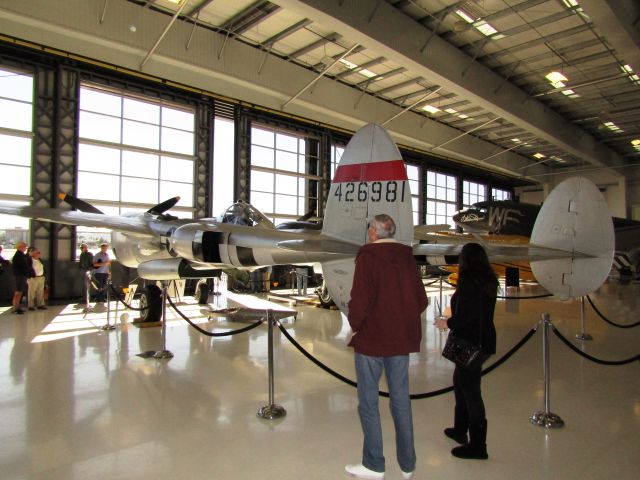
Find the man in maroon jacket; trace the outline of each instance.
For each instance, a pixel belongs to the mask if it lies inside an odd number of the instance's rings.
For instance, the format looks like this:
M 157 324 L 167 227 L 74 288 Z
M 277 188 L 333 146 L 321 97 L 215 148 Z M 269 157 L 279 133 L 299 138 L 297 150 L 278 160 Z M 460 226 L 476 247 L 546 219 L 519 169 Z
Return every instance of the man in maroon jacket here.
M 418 273 L 411 247 L 395 242 L 394 237 L 396 228 L 393 219 L 385 214 L 375 216 L 368 229 L 369 243 L 360 248 L 357 255 L 354 277 L 349 304 L 348 320 L 354 333 L 349 344 L 355 351 L 355 361 L 358 389 L 358 410 L 364 436 L 362 463 L 344 467 L 347 472 L 358 478 L 384 478 L 385 464 L 382 435 L 378 405 L 378 386 L 384 368 L 389 389 L 392 415 L 395 427 L 397 457 L 404 479 L 412 478 L 416 463 L 411 405 L 408 377 L 409 353 L 420 351 L 422 334 L 420 317 L 427 305 L 426 293 Z

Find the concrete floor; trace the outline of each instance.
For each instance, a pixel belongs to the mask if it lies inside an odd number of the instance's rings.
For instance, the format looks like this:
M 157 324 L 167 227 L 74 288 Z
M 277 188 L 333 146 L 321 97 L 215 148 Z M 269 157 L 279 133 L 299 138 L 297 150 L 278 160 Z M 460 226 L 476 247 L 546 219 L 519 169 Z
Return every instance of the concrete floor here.
M 118 311 L 115 331 L 101 331 L 107 311 L 85 314 L 75 305 L 61 305 L 19 316 L 2 307 L 0 324 L 0 478 L 44 480 L 105 479 L 324 479 L 347 478 L 343 465 L 360 461 L 361 441 L 355 389 L 330 376 L 299 353 L 277 329 L 274 334 L 275 402 L 285 408 L 288 415 L 275 421 L 257 418 L 256 411 L 268 403 L 267 326 L 230 337 L 211 338 L 198 333 L 168 309 L 166 346 L 175 356 L 169 360 L 144 359 L 136 354 L 163 348 L 160 327 L 139 328 L 129 323 L 135 314 Z M 452 421 L 453 393 L 413 402 L 418 462 L 415 479 L 519 480 L 524 479 L 637 479 L 640 468 L 640 365 L 602 366 L 583 359 L 551 335 L 551 411 L 564 419 L 565 428 L 549 430 L 530 424 L 529 415 L 543 408 L 542 339 L 541 328 L 517 354 L 482 380 L 488 416 L 488 461 L 463 461 L 449 455 L 454 444 L 441 433 Z M 353 354 L 346 346 L 351 330 L 340 312 L 299 305 L 297 321 L 282 324 L 313 356 L 348 378 L 354 379 Z M 538 323 L 544 311 L 568 339 L 580 332 L 580 302 L 548 299 L 500 300 L 497 306 L 498 353 L 489 363 L 503 354 Z M 434 329 L 432 300 L 425 319 L 422 352 L 411 356 L 410 376 L 412 393 L 427 392 L 451 385 L 452 365 L 439 355 L 446 336 Z M 624 359 L 640 353 L 640 327 L 619 330 L 603 322 L 586 303 L 586 326 L 594 341 L 573 343 L 599 359 Z M 601 312 L 620 324 L 638 321 L 640 285 L 609 283 L 590 296 Z M 178 307 L 205 328 L 218 332 L 248 325 L 221 317 L 208 322 L 201 307 L 188 298 Z M 381 400 L 388 480 L 401 478 L 394 451 L 393 430 L 386 399 Z M 214 297 L 212 307 L 243 305 L 262 307 L 253 296 Z M 537 294 L 537 286 L 522 286 L 519 295 Z M 431 299 L 439 297 L 436 285 L 429 287 Z

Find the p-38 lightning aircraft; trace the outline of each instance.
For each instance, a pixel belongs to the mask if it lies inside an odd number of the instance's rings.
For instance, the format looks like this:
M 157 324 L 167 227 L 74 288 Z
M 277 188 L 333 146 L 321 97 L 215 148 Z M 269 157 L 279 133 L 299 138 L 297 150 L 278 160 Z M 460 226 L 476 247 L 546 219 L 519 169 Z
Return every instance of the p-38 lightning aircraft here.
M 208 218 L 196 220 L 177 219 L 164 213 L 175 204 L 175 198 L 164 202 L 144 213 L 125 216 L 103 215 L 97 210 L 79 211 L 57 208 L 19 207 L 0 204 L 0 212 L 50 222 L 108 228 L 113 229 L 112 242 L 116 258 L 127 267 L 137 268 L 139 277 L 149 280 L 170 280 L 182 278 L 204 278 L 212 276 L 214 269 L 227 268 L 251 269 L 266 265 L 320 263 L 330 294 L 340 309 L 345 313 L 350 294 L 355 256 L 359 247 L 367 241 L 367 225 L 370 218 L 381 213 L 389 214 L 397 222 L 396 240 L 412 246 L 414 237 L 411 197 L 405 165 L 397 147 L 387 132 L 380 125 L 368 124 L 355 133 L 345 149 L 331 185 L 321 230 L 297 229 L 277 229 L 255 209 L 246 210 L 247 218 L 233 214 L 219 220 Z M 599 287 L 609 272 L 613 249 L 613 230 L 605 201 L 592 183 L 578 177 L 559 185 L 546 201 L 535 225 L 530 244 L 525 246 L 485 245 L 491 258 L 514 258 L 531 261 L 537 278 L 546 288 L 563 297 L 583 295 Z M 446 257 L 459 254 L 462 244 L 414 244 L 414 254 L 432 265 L 447 264 Z

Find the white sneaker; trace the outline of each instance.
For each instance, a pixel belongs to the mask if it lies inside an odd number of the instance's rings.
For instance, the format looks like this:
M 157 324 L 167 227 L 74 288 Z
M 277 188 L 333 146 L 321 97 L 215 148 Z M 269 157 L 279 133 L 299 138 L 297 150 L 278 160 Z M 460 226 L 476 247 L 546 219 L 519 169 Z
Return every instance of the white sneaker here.
M 367 468 L 361 464 L 354 464 L 345 466 L 345 471 L 351 475 L 357 478 L 370 479 L 384 479 L 384 472 L 378 472 L 371 470 Z
M 415 471 L 407 472 L 402 471 L 402 478 L 406 480 L 411 479 L 413 478 L 414 472 Z

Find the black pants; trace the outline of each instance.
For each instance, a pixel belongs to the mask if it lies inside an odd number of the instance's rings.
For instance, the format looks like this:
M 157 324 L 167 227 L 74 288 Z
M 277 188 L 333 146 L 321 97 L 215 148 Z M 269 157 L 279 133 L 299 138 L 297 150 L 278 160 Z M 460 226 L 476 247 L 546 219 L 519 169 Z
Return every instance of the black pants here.
M 97 302 L 106 302 L 107 300 L 106 287 L 107 283 L 108 275 L 107 273 L 94 273 L 94 277 L 97 289 L 98 289 L 95 300 Z
M 481 393 L 481 375 L 482 363 L 487 359 L 489 355 L 483 355 L 484 358 L 470 369 L 456 366 L 454 372 L 453 377 L 454 391 L 456 404 L 455 408 L 456 412 L 456 428 L 466 431 L 468 428 L 484 424 L 486 420 L 485 408 Z

